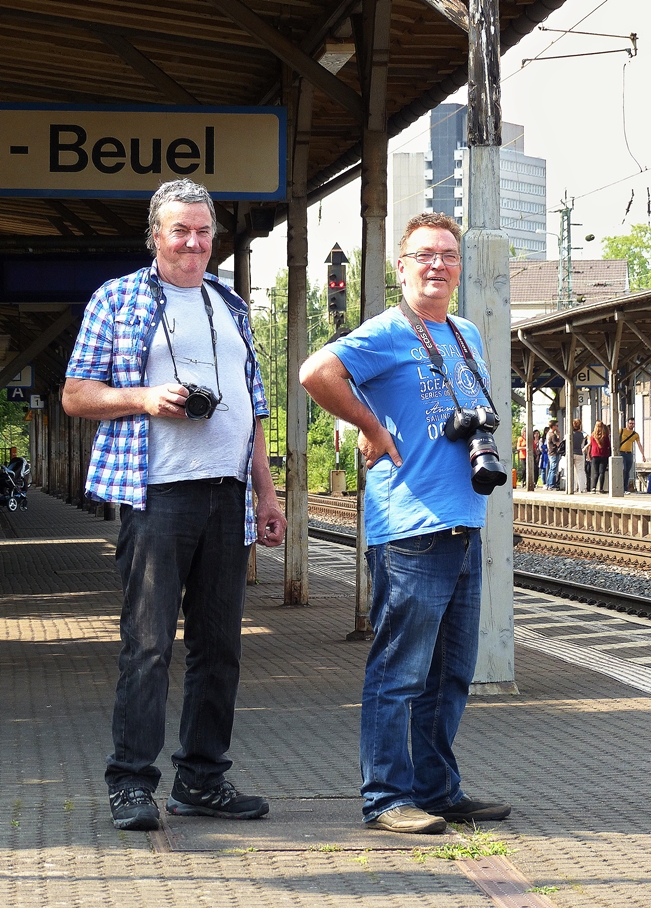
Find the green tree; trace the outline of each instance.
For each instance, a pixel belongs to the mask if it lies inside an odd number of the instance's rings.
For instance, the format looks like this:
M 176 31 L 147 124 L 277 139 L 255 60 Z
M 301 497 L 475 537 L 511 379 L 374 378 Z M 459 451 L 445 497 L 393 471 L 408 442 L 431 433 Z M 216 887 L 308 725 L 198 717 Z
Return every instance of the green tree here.
M 308 432 L 308 489 L 313 492 L 329 491 L 330 470 L 335 470 L 334 417 L 320 408 L 316 407 L 313 421 Z M 357 481 L 356 476 L 355 454 L 357 439 L 357 430 L 349 428 L 340 433 L 339 470 L 346 470 L 346 484 L 348 490 L 355 490 Z
M 287 304 L 288 270 L 283 268 L 277 273 L 273 287 L 267 288 L 265 296 L 258 295 L 252 305 L 251 321 L 262 375 L 271 411 L 271 419 L 264 421 L 269 455 L 283 455 L 286 449 L 287 339 Z M 308 400 L 308 483 L 310 491 L 326 491 L 329 487 L 329 473 L 335 466 L 334 435 L 334 418 L 323 411 L 313 401 Z M 328 313 L 327 285 L 311 284 L 308 279 L 307 294 L 307 308 L 308 354 L 320 349 L 335 332 Z M 351 251 L 346 273 L 347 291 L 347 305 L 344 327 L 350 330 L 359 324 L 361 293 L 361 249 L 356 248 Z M 347 489 L 352 490 L 356 488 L 355 454 L 358 431 L 348 428 L 340 438 L 340 452 L 339 467 L 347 472 Z M 386 301 L 388 306 L 397 305 L 402 297 L 395 269 L 388 260 L 386 266 Z
M 0 394 L 0 450 L 0 458 L 9 459 L 9 451 L 11 447 L 15 447 L 19 456 L 29 457 L 29 430 L 25 419 L 24 404 L 7 401 L 7 393 L 5 388 Z
M 634 291 L 651 287 L 651 227 L 643 224 L 631 225 L 630 235 L 605 237 L 602 244 L 603 259 L 626 259 L 628 263 L 630 289 Z

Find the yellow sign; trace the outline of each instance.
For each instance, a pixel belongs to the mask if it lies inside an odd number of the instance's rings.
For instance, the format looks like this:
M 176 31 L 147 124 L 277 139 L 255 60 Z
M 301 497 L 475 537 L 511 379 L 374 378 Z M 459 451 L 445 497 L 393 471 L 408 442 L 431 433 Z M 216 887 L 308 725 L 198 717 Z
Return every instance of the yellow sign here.
M 286 194 L 286 111 L 278 107 L 251 108 L 115 107 L 90 108 L 74 105 L 0 105 L 0 195 L 29 196 L 149 198 L 162 182 L 187 177 L 206 186 L 215 199 L 283 200 Z

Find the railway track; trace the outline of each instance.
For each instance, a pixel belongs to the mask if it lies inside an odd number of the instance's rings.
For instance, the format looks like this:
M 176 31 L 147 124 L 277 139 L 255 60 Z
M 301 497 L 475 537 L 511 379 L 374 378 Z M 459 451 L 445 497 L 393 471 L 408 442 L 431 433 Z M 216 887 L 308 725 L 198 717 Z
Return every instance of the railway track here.
M 514 524 L 514 536 L 520 551 L 592 559 L 620 566 L 651 569 L 651 536 L 629 536 L 616 531 L 610 532 L 572 527 L 554 527 L 515 519 Z M 309 494 L 308 499 L 309 516 L 354 527 L 356 523 L 356 501 L 354 496 L 333 498 L 329 496 Z
M 515 569 L 513 573 L 515 587 L 560 597 L 571 601 L 607 609 L 618 612 L 651 619 L 651 602 L 650 598 L 578 583 L 564 579 L 563 580 Z M 349 547 L 356 547 L 356 536 L 342 531 L 310 526 L 308 532 L 310 537 Z
M 534 527 L 520 522 L 513 525 L 515 537 L 521 550 L 568 557 L 593 558 L 622 565 L 649 568 L 651 564 L 651 542 L 647 540 L 633 539 L 605 533 L 566 531 L 545 527 Z M 513 583 L 516 587 L 558 596 L 573 601 L 645 618 L 651 618 L 651 599 L 631 594 L 515 570 Z M 348 527 L 348 532 L 330 527 L 309 526 L 309 536 L 349 547 L 355 547 L 357 537 L 349 531 L 355 526 L 356 502 L 354 497 L 333 499 L 327 496 L 309 495 L 308 502 L 310 517 L 339 522 Z

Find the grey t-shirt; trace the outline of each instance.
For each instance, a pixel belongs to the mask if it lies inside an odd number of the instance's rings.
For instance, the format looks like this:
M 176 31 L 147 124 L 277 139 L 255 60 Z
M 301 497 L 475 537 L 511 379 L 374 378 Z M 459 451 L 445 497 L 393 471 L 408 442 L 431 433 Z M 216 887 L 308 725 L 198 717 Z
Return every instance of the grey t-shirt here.
M 222 403 L 209 419 L 175 419 L 150 416 L 148 471 L 148 484 L 153 484 L 228 476 L 245 481 L 249 441 L 253 425 L 253 411 L 250 396 L 246 386 L 246 347 L 228 307 L 214 288 L 205 283 L 213 308 L 213 324 L 216 331 L 217 363 Z M 209 322 L 200 287 L 183 288 L 162 282 L 165 298 L 165 316 L 180 381 L 210 388 L 217 395 L 217 384 Z M 146 369 L 147 382 L 151 386 L 175 382 L 173 364 L 161 322 L 155 334 Z

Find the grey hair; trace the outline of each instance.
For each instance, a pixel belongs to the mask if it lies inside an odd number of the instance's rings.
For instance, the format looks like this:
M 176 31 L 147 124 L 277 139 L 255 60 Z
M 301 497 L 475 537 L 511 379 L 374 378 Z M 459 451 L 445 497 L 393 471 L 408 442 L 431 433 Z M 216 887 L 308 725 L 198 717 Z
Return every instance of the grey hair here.
M 446 230 L 453 235 L 459 247 L 461 243 L 462 231 L 456 220 L 442 212 L 424 212 L 413 217 L 407 222 L 404 233 L 400 241 L 399 248 L 401 256 L 404 252 L 409 238 L 413 232 L 421 227 L 437 228 Z
M 207 205 L 210 212 L 212 224 L 212 236 L 214 237 L 217 231 L 217 221 L 213 201 L 206 187 L 187 179 L 164 182 L 154 194 L 150 202 L 148 221 L 149 225 L 146 234 L 146 246 L 155 256 L 154 232 L 159 232 L 161 225 L 161 210 L 165 204 L 176 201 L 188 204 L 198 203 Z

